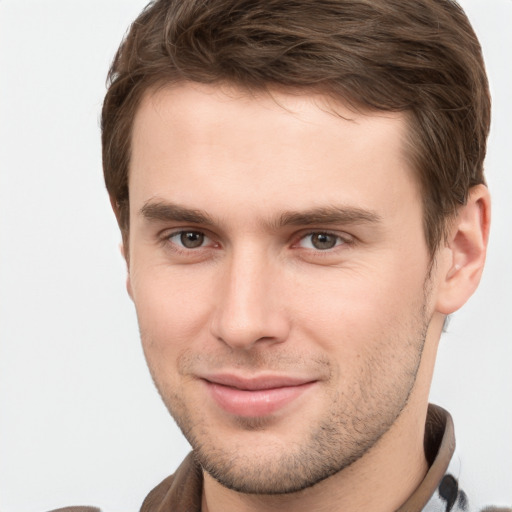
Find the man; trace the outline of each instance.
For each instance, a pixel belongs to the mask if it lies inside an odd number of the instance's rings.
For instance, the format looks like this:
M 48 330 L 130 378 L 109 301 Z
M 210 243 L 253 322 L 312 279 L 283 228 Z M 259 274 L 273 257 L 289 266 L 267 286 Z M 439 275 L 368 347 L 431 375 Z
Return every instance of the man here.
M 104 176 L 121 231 L 128 270 L 127 290 L 136 306 L 142 341 L 149 368 L 162 399 L 194 449 L 177 471 L 147 496 L 141 511 L 364 510 L 378 511 L 471 510 L 471 504 L 450 463 L 454 449 L 453 426 L 448 412 L 427 403 L 438 342 L 448 315 L 459 309 L 477 288 L 485 260 L 491 206 L 482 170 L 490 117 L 490 99 L 479 44 L 462 10 L 450 0 L 299 1 L 266 0 L 262 2 L 174 0 L 152 2 L 133 24 L 114 61 L 102 115 Z

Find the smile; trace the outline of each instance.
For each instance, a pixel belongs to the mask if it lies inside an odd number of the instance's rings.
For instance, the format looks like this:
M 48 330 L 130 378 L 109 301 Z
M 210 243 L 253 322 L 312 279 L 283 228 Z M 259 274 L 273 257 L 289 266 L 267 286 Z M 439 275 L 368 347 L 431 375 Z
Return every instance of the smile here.
M 299 380 L 286 377 L 270 377 L 250 379 L 241 379 L 228 374 L 203 379 L 214 402 L 226 412 L 234 415 L 246 417 L 259 417 L 271 414 L 281 409 L 295 400 L 314 385 L 316 381 L 308 380 Z

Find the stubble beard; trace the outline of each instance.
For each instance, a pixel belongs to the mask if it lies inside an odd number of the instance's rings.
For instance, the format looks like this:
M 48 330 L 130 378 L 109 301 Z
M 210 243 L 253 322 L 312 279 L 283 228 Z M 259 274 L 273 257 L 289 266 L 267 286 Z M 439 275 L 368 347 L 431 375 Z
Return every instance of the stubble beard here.
M 261 453 L 244 451 L 244 447 L 232 444 L 230 439 L 219 438 L 219 434 L 208 423 L 208 419 L 186 402 L 182 394 L 158 382 L 154 368 L 149 365 L 156 386 L 166 406 L 179 427 L 193 448 L 196 460 L 207 473 L 225 487 L 240 493 L 266 495 L 282 495 L 301 491 L 318 483 L 350 466 L 365 455 L 392 427 L 406 406 L 416 382 L 431 316 L 426 311 L 430 289 L 430 272 L 425 281 L 423 301 L 417 312 L 416 318 L 407 320 L 397 332 L 406 332 L 405 336 L 396 335 L 400 340 L 386 340 L 381 343 L 389 348 L 369 355 L 361 371 L 363 377 L 337 392 L 331 401 L 331 406 L 323 418 L 312 424 L 300 443 L 287 443 L 287 438 L 282 439 L 281 446 L 274 443 L 262 447 Z M 265 430 L 272 428 L 273 418 L 241 418 L 236 418 L 237 427 L 242 431 L 253 431 L 255 435 L 265 435 Z M 272 360 L 272 368 L 276 368 L 280 361 Z M 331 364 L 327 359 L 323 364 Z
M 350 388 L 337 393 L 326 416 L 310 427 L 302 442 L 289 446 L 285 437 L 280 445 L 265 446 L 261 453 L 246 453 L 242 447 L 230 445 L 230 439 L 218 439 L 218 435 L 208 426 L 206 418 L 186 404 L 181 395 L 157 385 L 163 400 L 177 424 L 193 448 L 195 457 L 201 467 L 224 487 L 244 494 L 275 495 L 293 493 L 306 489 L 343 470 L 365 455 L 393 425 L 407 404 L 415 383 L 425 340 L 428 323 L 424 320 L 414 341 L 409 341 L 407 350 L 399 354 L 392 354 L 390 358 L 407 358 L 407 364 L 403 364 L 401 374 L 382 385 L 381 379 L 389 362 L 389 353 L 383 360 L 381 352 L 365 362 L 365 378 Z M 236 423 L 241 431 L 252 431 L 257 435 L 272 427 L 272 418 L 237 418 Z

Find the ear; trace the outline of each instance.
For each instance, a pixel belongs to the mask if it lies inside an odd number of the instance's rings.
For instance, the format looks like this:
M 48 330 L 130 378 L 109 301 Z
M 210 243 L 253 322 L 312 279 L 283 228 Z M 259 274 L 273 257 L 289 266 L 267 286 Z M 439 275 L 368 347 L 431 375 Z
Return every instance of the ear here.
M 459 309 L 475 291 L 480 281 L 484 266 L 488 241 L 490 222 L 490 196 L 486 185 L 477 185 L 471 189 L 467 203 L 459 209 L 457 216 L 451 225 L 448 239 L 442 253 L 441 269 L 436 310 L 441 313 L 447 315 Z
M 131 284 L 131 280 L 129 271 L 128 270 L 126 281 L 126 289 L 129 296 L 132 301 L 133 301 L 133 293 Z
M 129 259 L 127 253 L 127 249 L 124 243 L 122 241 L 119 245 L 119 250 L 126 263 L 127 268 L 126 287 L 127 292 L 131 299 L 133 300 L 133 296 L 131 282 L 130 272 Z
M 127 292 L 131 299 L 133 300 L 132 288 L 131 284 L 129 263 L 128 250 L 125 243 L 121 242 L 119 245 L 119 249 L 121 254 L 125 261 L 127 266 L 127 273 L 126 286 Z M 120 214 L 119 205 L 114 197 L 110 195 L 110 200 L 111 206 L 115 215 L 119 226 L 121 225 L 120 220 Z
M 116 219 L 118 223 L 119 226 L 120 224 L 120 215 L 119 204 L 114 196 L 110 195 L 109 194 L 110 203 L 113 211 L 116 217 Z

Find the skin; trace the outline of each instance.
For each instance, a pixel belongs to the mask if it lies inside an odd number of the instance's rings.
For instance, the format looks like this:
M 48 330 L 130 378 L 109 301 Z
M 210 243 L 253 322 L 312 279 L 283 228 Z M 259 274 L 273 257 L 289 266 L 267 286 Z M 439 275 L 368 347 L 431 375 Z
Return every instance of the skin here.
M 421 192 L 403 149 L 406 120 L 401 114 L 354 112 L 344 105 L 315 94 L 280 91 L 254 95 L 232 88 L 186 84 L 147 93 L 134 121 L 130 175 L 130 224 L 128 260 L 128 290 L 136 306 L 143 345 L 149 368 L 164 402 L 195 450 L 205 471 L 203 510 L 396 510 L 424 478 L 427 467 L 422 448 L 429 387 L 444 317 L 463 304 L 477 285 L 483 263 L 488 225 L 488 197 L 484 187 L 478 187 L 453 223 L 449 239 L 431 260 L 422 229 Z M 225 410 L 214 397 L 209 379 L 220 374 L 243 379 L 292 378 L 308 384 L 295 398 L 272 411 L 244 408 L 242 415 Z

